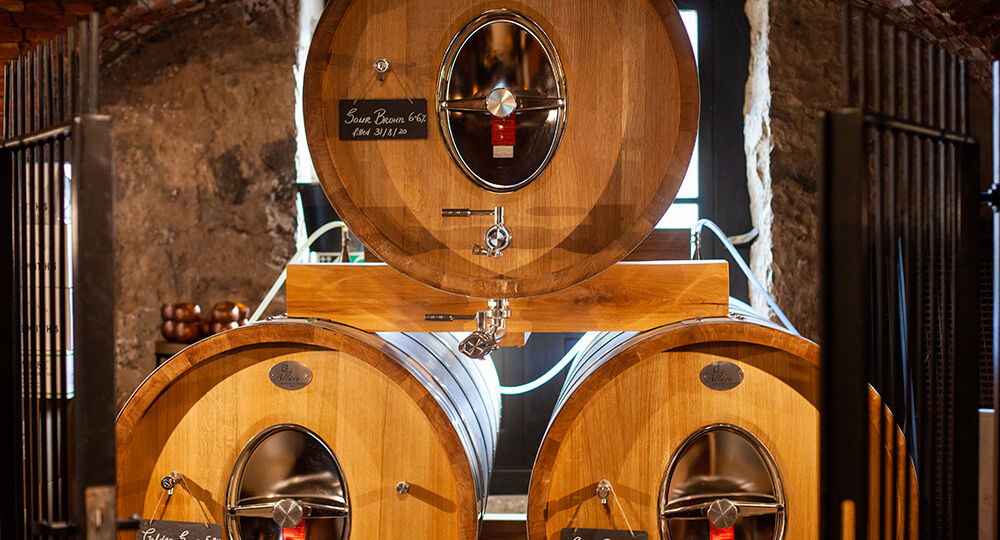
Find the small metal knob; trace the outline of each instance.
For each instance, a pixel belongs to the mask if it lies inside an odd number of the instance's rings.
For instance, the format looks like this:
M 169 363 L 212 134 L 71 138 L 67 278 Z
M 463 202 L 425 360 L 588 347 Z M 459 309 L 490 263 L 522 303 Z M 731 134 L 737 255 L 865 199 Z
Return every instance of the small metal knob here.
M 171 491 L 175 488 L 176 484 L 176 480 L 175 475 L 171 474 L 161 478 L 160 484 L 162 489 L 169 491 Z
M 386 58 L 379 58 L 373 63 L 373 67 L 377 75 L 378 80 L 382 81 L 385 73 L 389 71 L 390 65 Z
M 289 528 L 294 527 L 299 524 L 303 516 L 303 509 L 301 505 L 293 499 L 283 499 L 277 502 L 273 509 L 273 520 L 282 528 Z
M 612 487 L 609 481 L 605 479 L 603 479 L 598 482 L 595 491 L 596 496 L 600 499 L 602 504 L 607 504 L 607 500 L 610 495 L 612 491 Z
M 405 481 L 401 481 L 396 484 L 395 488 L 396 492 L 400 495 L 404 495 L 408 493 L 410 489 L 410 485 Z
M 723 498 L 712 502 L 706 511 L 706 516 L 714 527 L 721 529 L 732 527 L 737 519 L 739 510 L 733 502 L 727 499 Z
M 505 118 L 514 112 L 517 107 L 517 98 L 511 91 L 504 87 L 500 87 L 493 90 L 486 98 L 486 108 L 492 115 L 501 118 Z

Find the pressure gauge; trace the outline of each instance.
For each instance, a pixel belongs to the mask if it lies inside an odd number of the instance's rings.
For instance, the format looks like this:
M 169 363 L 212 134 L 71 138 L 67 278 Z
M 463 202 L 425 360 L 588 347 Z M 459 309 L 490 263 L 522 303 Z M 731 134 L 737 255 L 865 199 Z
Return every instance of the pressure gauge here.
M 539 25 L 524 15 L 510 10 L 498 9 L 484 12 L 464 26 L 451 42 L 445 54 L 439 78 L 437 108 L 442 135 L 453 160 L 466 176 L 485 189 L 497 192 L 510 192 L 524 187 L 543 172 L 557 149 L 565 127 L 567 107 L 565 79 L 560 61 L 554 45 Z

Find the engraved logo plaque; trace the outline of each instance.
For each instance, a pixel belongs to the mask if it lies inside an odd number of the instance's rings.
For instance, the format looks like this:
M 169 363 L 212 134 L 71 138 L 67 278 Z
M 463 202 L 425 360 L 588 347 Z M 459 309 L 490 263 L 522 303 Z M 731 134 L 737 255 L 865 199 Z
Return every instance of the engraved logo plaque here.
M 703 384 L 709 388 L 718 391 L 725 391 L 730 390 L 741 384 L 744 378 L 744 372 L 739 366 L 731 362 L 723 360 L 718 360 L 707 365 L 700 371 L 700 379 Z
M 290 360 L 278 363 L 269 370 L 269 380 L 278 387 L 287 390 L 298 390 L 308 385 L 312 379 L 312 373 L 310 369 L 303 364 L 296 361 Z

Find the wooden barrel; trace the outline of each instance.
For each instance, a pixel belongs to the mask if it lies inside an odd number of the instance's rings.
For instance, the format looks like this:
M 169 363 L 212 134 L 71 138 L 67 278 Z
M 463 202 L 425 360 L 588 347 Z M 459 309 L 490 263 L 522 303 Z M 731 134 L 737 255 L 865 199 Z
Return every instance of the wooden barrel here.
M 681 517 L 685 499 L 694 507 L 721 497 L 719 490 L 734 503 L 784 505 L 783 515 L 771 514 L 770 521 L 759 526 L 784 531 L 784 538 L 814 538 L 819 525 L 819 479 L 818 346 L 772 325 L 739 317 L 686 321 L 640 333 L 611 333 L 602 335 L 573 363 L 539 451 L 531 477 L 527 519 L 530 539 L 558 539 L 563 528 L 643 530 L 652 538 L 661 538 L 661 513 L 666 509 Z M 708 462 L 699 478 L 686 450 L 700 448 Z M 746 479 L 735 483 L 725 468 L 747 468 Z M 604 505 L 596 494 L 602 480 L 609 482 L 611 492 Z M 708 526 L 702 518 L 698 534 L 708 538 Z M 733 456 L 732 464 L 723 467 L 721 456 Z M 685 469 L 690 471 L 690 478 L 682 478 Z
M 151 374 L 125 405 L 117 421 L 119 513 L 147 518 L 202 522 L 201 505 L 214 523 L 226 523 L 232 534 L 238 516 L 253 514 L 278 539 L 270 515 L 276 492 L 287 492 L 305 508 L 305 516 L 335 516 L 338 532 L 329 538 L 383 538 L 474 539 L 484 507 L 499 422 L 499 385 L 494 366 L 457 355 L 457 341 L 448 334 L 371 334 L 334 323 L 289 319 L 238 328 L 212 337 L 187 348 Z M 172 472 L 181 473 L 195 498 L 178 488 L 164 506 L 160 480 Z M 271 477 L 288 468 L 290 477 L 263 481 L 239 476 L 255 467 Z M 316 455 L 282 456 L 281 445 L 313 448 Z M 255 490 L 272 497 L 253 501 L 242 495 Z M 305 496 L 308 490 L 319 491 L 320 502 Z M 319 467 L 324 462 L 328 470 L 305 471 L 302 467 Z M 285 442 L 271 437 L 287 434 Z M 284 462 L 299 459 L 294 467 Z
M 701 511 L 685 515 L 669 503 L 684 482 L 670 482 L 670 475 L 686 467 L 702 476 L 692 474 L 694 490 L 705 489 L 702 499 L 686 492 L 689 509 L 721 497 L 708 474 L 684 462 L 684 451 L 697 447 L 697 439 L 714 429 L 728 433 L 730 444 L 703 444 L 715 475 L 723 476 L 723 455 L 730 454 L 742 465 L 759 461 L 761 470 L 771 475 L 785 514 L 760 527 L 764 534 L 746 538 L 818 538 L 819 524 L 819 347 L 812 342 L 795 336 L 738 308 L 736 317 L 685 321 L 642 333 L 603 333 L 572 364 L 537 457 L 529 486 L 528 525 L 530 540 L 558 539 L 563 528 L 635 529 L 666 539 L 710 536 L 704 519 L 688 522 L 687 535 L 667 535 L 661 514 L 703 517 Z M 869 386 L 869 538 L 918 538 L 919 502 L 915 470 L 902 433 L 876 391 Z M 744 484 L 759 492 L 768 488 L 761 475 L 747 474 Z M 742 494 L 765 516 L 768 497 L 753 497 L 759 493 Z M 596 495 L 602 479 L 613 489 L 605 506 Z M 750 442 L 741 449 L 732 439 Z M 741 493 L 724 494 L 737 500 Z
M 696 135 L 699 115 L 698 77 L 691 47 L 678 11 L 670 0 L 537 0 L 468 2 L 464 0 L 335 0 L 328 5 L 315 31 L 304 76 L 304 112 L 307 138 L 317 173 L 331 202 L 345 222 L 379 258 L 417 280 L 442 290 L 474 297 L 507 298 L 544 294 L 576 284 L 619 261 L 641 242 L 670 205 L 687 169 Z M 443 217 L 443 209 L 493 210 L 501 206 L 510 244 L 496 257 L 475 254 L 473 244 L 490 245 L 484 236 L 496 220 L 491 216 Z M 419 130 L 410 115 L 416 108 L 426 113 L 425 137 L 403 139 L 373 124 L 388 115 L 402 120 L 412 136 Z M 523 39 L 494 39 L 475 30 L 501 19 Z M 493 91 L 508 91 L 513 113 L 487 111 Z M 462 46 L 477 42 L 485 51 L 481 65 L 463 65 Z M 521 75 L 531 70 L 542 70 L 551 84 L 539 85 L 536 78 Z M 378 58 L 387 60 L 388 70 L 380 78 L 372 66 Z M 505 127 L 515 130 L 516 138 L 490 137 Z M 496 153 L 499 146 L 509 147 L 510 155 Z

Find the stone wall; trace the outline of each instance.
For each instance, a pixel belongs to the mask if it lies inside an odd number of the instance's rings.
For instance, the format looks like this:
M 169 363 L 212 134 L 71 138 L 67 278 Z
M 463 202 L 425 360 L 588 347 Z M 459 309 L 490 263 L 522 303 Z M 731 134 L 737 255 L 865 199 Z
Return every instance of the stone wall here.
M 818 201 L 821 187 L 820 138 L 820 116 L 823 110 L 848 106 L 844 44 L 845 2 L 841 0 L 747 0 L 746 9 L 752 30 L 751 71 L 747 86 L 745 133 L 748 162 L 748 178 L 754 224 L 761 232 L 752 249 L 751 265 L 759 279 L 769 287 L 779 305 L 804 336 L 817 340 L 820 336 L 819 281 L 820 277 Z M 969 88 L 971 104 L 988 102 L 988 87 L 982 83 L 989 66 L 969 48 L 952 47 L 954 40 L 938 39 L 915 19 L 902 17 L 897 23 L 969 59 L 968 68 L 974 82 Z M 972 115 L 973 133 L 989 144 L 990 127 L 982 122 L 983 114 Z M 762 298 L 753 298 L 755 307 L 767 311 Z M 877 6 L 892 2 L 886 1 L 871 2 Z
M 818 340 L 820 330 L 819 279 L 820 275 L 818 197 L 821 184 L 820 151 L 820 113 L 826 109 L 844 107 L 846 103 L 843 59 L 841 53 L 842 11 L 844 3 L 840 0 L 772 0 L 770 4 L 770 63 L 772 152 L 771 157 L 772 211 L 774 218 L 772 229 L 774 249 L 773 257 L 774 295 L 779 304 L 804 336 Z
M 160 306 L 163 302 L 194 301 L 207 311 L 216 301 L 237 300 L 256 308 L 294 250 L 295 212 L 295 146 L 293 69 L 298 35 L 296 7 L 278 0 L 245 2 L 218 0 L 200 12 L 162 25 L 104 58 L 101 93 L 102 111 L 112 116 L 115 148 L 117 255 L 119 269 L 116 304 L 117 322 L 118 397 L 120 403 L 155 366 L 154 343 L 159 338 Z M 283 310 L 283 298 L 278 297 L 273 311 Z
M 840 53 L 842 0 L 747 0 L 746 8 L 752 31 L 751 72 L 747 87 L 745 133 L 748 162 L 748 178 L 754 224 L 761 233 L 752 250 L 751 265 L 759 279 L 771 290 L 778 304 L 802 334 L 812 339 L 820 338 L 818 200 L 820 176 L 819 149 L 819 115 L 824 109 L 844 107 L 843 59 Z M 762 298 L 753 296 L 754 307 L 767 312 Z

